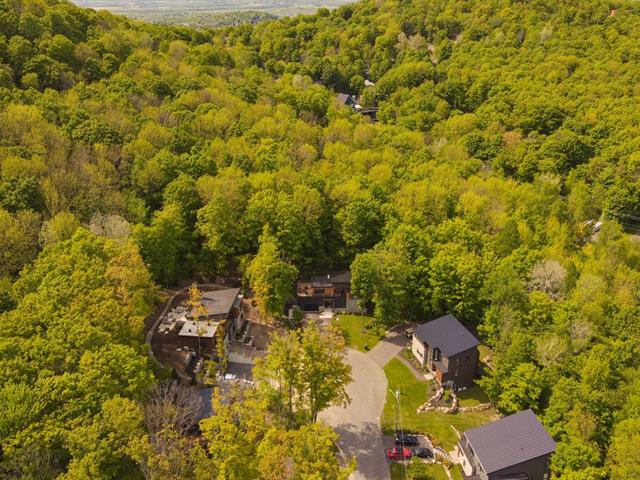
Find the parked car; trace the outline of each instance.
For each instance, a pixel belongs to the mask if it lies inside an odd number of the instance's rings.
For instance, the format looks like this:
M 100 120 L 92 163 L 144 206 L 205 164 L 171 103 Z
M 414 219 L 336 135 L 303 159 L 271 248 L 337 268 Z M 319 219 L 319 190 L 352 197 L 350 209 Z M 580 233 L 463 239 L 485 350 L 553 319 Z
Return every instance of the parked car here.
M 399 446 L 418 446 L 419 444 L 418 438 L 416 436 L 400 432 L 396 432 L 395 437 L 395 444 Z
M 408 448 L 404 448 L 395 447 L 386 450 L 386 455 L 389 460 L 406 460 L 410 459 L 412 455 L 411 452 Z
M 412 455 L 413 456 L 421 458 L 433 458 L 433 451 L 428 448 L 421 447 L 417 447 L 410 450 Z

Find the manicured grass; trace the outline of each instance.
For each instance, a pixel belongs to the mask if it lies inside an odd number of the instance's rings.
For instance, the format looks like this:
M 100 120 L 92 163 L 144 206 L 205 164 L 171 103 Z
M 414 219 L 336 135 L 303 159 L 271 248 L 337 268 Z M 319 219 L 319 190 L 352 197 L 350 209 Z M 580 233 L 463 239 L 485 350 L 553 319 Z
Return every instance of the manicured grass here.
M 429 382 L 417 380 L 411 371 L 401 362 L 397 359 L 393 359 L 384 368 L 390 390 L 394 390 L 398 385 L 401 392 L 401 419 L 403 428 L 407 431 L 418 433 L 428 434 L 436 443 L 449 452 L 458 441 L 458 437 L 452 426 L 461 432 L 487 423 L 494 419 L 496 414 L 494 410 L 453 414 L 447 414 L 436 412 L 417 413 L 417 408 L 426 401 L 426 394 Z M 388 391 L 382 419 L 382 427 L 385 434 L 393 434 L 395 418 L 395 399 L 393 392 Z M 474 401 L 480 403 L 480 399 L 465 398 L 465 403 Z
M 431 480 L 450 480 L 445 471 L 445 467 L 441 464 L 430 464 L 425 467 L 429 472 Z M 391 480 L 408 480 L 408 478 L 404 476 L 404 470 L 402 464 L 399 462 L 395 462 L 390 464 L 390 474 Z M 458 480 L 457 479 L 454 473 L 454 480 Z
M 461 392 L 458 392 L 459 404 L 463 407 L 470 407 L 479 405 L 485 403 L 489 403 L 489 398 L 482 389 L 478 385 Z
M 445 467 L 441 464 L 431 464 L 427 466 L 428 471 L 432 480 L 450 480 L 445 471 Z
M 463 480 L 463 476 L 462 471 L 460 465 L 455 464 L 450 470 L 451 475 L 453 479 L 454 480 Z
M 382 328 L 376 336 L 372 323 L 374 319 L 368 316 L 350 315 L 339 315 L 333 320 L 333 324 L 338 326 L 341 330 L 346 342 L 348 346 L 361 351 L 366 351 L 365 345 L 370 349 L 378 343 L 380 339 L 384 337 L 384 332 Z M 363 321 L 365 328 L 363 333 Z
M 389 467 L 390 471 L 390 476 L 391 480 L 406 480 L 406 477 L 404 475 L 404 471 L 403 466 L 401 463 L 397 462 L 392 462 L 394 463 L 390 463 Z

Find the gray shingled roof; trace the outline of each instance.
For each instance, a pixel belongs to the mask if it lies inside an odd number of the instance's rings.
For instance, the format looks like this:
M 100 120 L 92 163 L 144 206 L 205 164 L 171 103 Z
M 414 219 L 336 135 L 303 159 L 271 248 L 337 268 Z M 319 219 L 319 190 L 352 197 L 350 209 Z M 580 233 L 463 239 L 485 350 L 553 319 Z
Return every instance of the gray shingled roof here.
M 529 409 L 503 418 L 493 423 L 465 431 L 464 435 L 474 451 L 480 463 L 487 474 L 497 472 L 505 468 L 555 452 L 556 445 L 554 441 L 544 428 L 533 411 Z
M 351 100 L 351 96 L 348 94 L 342 93 L 338 93 L 336 98 L 340 104 L 345 105 Z
M 338 283 L 350 283 L 352 275 L 350 271 L 341 271 L 339 272 L 334 272 L 325 275 L 321 275 L 311 276 L 310 280 L 313 284 L 322 285 L 332 285 Z
M 348 271 L 332 272 L 331 277 L 332 283 L 350 283 L 352 278 L 352 276 L 351 272 L 347 270 Z
M 414 335 L 421 341 L 428 344 L 430 347 L 439 348 L 442 353 L 448 357 L 459 353 L 479 345 L 479 342 L 453 315 L 449 314 L 434 320 L 426 323 L 419 326 L 414 329 Z
M 240 290 L 239 288 L 232 288 L 230 289 L 218 290 L 203 292 L 202 297 L 202 304 L 206 307 L 208 316 L 228 315 L 232 308 L 239 294 Z

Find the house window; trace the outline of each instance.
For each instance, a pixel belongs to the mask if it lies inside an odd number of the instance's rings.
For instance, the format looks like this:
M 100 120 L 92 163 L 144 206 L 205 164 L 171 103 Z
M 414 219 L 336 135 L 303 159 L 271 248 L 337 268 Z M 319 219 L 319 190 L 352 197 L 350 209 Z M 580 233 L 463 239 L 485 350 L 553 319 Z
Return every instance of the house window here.
M 459 375 L 459 371 L 458 368 L 456 368 L 454 374 L 455 378 L 456 377 Z
M 432 361 L 436 361 L 440 360 L 440 351 L 438 348 L 434 348 L 436 349 L 433 349 L 432 357 Z
M 473 458 L 475 455 L 475 453 L 470 444 L 467 444 L 469 454 L 470 458 Z
M 323 289 L 314 289 L 314 294 L 318 295 L 320 294 L 324 294 L 325 292 L 325 290 Z
M 456 365 L 460 365 L 460 358 L 458 357 L 456 357 Z
M 470 363 L 471 360 L 470 356 L 466 356 L 466 362 L 469 363 Z

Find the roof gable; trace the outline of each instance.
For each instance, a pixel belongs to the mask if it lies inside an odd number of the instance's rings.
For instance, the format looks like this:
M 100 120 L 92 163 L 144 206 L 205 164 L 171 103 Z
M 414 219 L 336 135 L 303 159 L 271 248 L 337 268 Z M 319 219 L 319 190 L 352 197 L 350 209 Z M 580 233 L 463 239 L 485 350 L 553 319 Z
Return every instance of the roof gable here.
M 336 97 L 338 101 L 341 105 L 350 105 L 354 103 L 353 98 L 351 95 L 344 93 L 338 93 Z
M 490 474 L 521 463 L 530 460 L 553 453 L 556 445 L 554 441 L 544 428 L 533 411 L 529 409 L 503 418 L 493 423 L 465 431 L 464 435 L 486 473 Z
M 232 289 L 215 290 L 203 292 L 201 301 L 207 311 L 207 316 L 215 316 L 228 315 L 235 303 L 240 292 L 240 288 L 230 288 Z
M 447 357 L 457 354 L 470 349 L 480 344 L 477 338 L 473 335 L 452 315 L 449 314 L 416 327 L 414 333 L 419 340 L 427 344 L 431 347 L 438 348 Z

